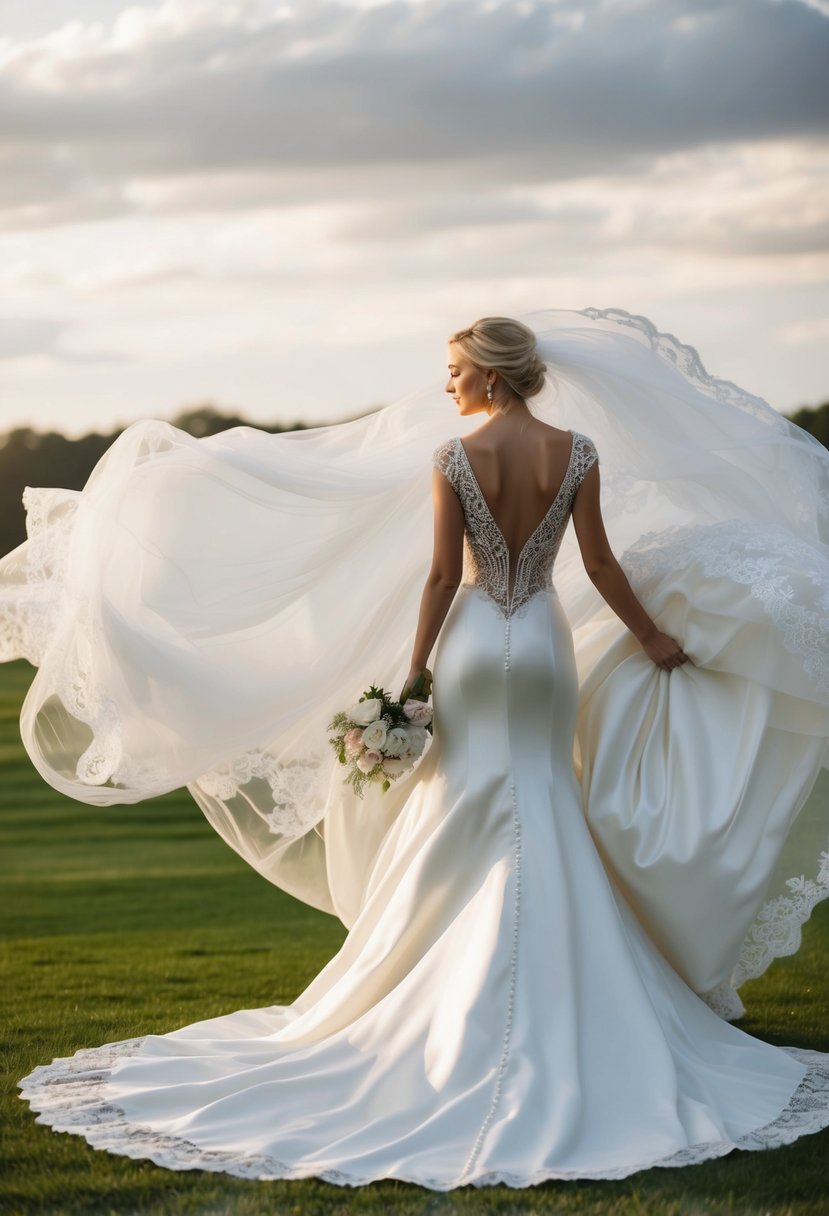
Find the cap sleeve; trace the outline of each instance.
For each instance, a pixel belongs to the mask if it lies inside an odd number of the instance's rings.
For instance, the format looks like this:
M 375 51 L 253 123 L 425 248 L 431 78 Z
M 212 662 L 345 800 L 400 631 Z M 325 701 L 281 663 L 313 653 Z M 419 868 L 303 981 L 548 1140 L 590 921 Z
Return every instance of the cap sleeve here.
M 576 483 L 578 486 L 593 464 L 598 462 L 598 452 L 592 440 L 586 435 L 576 432 L 574 436 L 574 471 Z
M 446 476 L 450 483 L 457 492 L 458 484 L 458 454 L 457 449 L 458 445 L 454 439 L 449 439 L 440 445 L 433 451 L 431 459 L 433 465 Z

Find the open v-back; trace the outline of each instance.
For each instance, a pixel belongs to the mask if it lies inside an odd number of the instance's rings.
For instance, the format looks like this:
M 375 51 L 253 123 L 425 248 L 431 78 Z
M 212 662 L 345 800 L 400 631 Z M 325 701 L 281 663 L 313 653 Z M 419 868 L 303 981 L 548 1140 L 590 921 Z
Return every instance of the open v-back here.
M 463 585 L 476 585 L 494 601 L 502 615 L 508 618 L 519 611 L 537 592 L 550 589 L 552 568 L 569 519 L 573 498 L 585 474 L 598 457 L 591 439 L 579 432 L 571 430 L 572 442 L 567 468 L 557 493 L 514 560 L 503 534 L 481 489 L 460 438 L 455 436 L 433 452 L 433 463 L 448 479 L 458 495 L 463 509 L 465 522 Z

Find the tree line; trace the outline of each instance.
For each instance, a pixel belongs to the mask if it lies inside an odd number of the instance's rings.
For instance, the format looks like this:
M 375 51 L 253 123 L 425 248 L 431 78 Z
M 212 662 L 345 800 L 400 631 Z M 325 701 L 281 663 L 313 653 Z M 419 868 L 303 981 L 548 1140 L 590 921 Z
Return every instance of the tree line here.
M 81 490 L 98 460 L 124 429 L 117 429 L 108 434 L 91 433 L 72 439 L 54 431 L 43 433 L 29 427 L 19 427 L 0 435 L 0 554 L 5 554 L 26 540 L 25 513 L 22 503 L 24 486 L 43 487 L 57 486 Z M 234 414 L 225 414 L 207 404 L 182 411 L 169 421 L 175 426 L 200 439 L 233 427 L 254 425 L 248 420 Z M 829 448 L 829 400 L 816 408 L 804 407 L 789 416 L 793 422 L 816 437 L 825 447 Z M 258 429 L 271 433 L 307 429 L 308 424 L 299 421 L 292 424 L 255 424 Z

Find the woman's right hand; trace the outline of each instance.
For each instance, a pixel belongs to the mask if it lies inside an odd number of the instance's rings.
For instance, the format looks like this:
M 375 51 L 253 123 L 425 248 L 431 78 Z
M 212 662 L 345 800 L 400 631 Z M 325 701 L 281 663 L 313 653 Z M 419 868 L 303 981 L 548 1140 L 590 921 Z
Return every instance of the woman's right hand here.
M 588 576 L 606 602 L 637 639 L 650 659 L 662 670 L 670 671 L 688 661 L 689 657 L 674 639 L 659 629 L 634 591 L 622 567 L 613 554 L 606 535 L 601 515 L 598 460 L 587 472 L 579 486 L 573 501 L 572 516 L 576 535 Z
M 676 641 L 664 632 L 657 630 L 640 642 L 645 652 L 652 661 L 663 670 L 669 671 L 689 660 L 689 656 L 685 653 Z

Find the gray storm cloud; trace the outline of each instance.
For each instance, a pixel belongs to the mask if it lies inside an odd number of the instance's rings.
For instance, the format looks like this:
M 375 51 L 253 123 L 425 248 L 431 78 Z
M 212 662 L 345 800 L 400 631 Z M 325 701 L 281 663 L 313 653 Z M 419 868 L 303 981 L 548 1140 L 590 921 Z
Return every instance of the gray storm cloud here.
M 176 21 L 67 28 L 40 39 L 0 44 L 0 223 L 7 228 L 102 219 L 141 208 L 126 186 L 137 179 L 170 180 L 203 174 L 259 174 L 261 195 L 272 202 L 359 192 L 364 170 L 381 189 L 384 173 L 417 169 L 435 189 L 462 192 L 471 185 L 565 180 L 596 172 L 639 173 L 660 153 L 728 141 L 792 137 L 822 141 L 829 125 L 825 70 L 829 57 L 829 21 L 819 8 L 788 0 L 652 0 L 483 4 L 473 0 L 430 0 L 416 5 L 396 2 L 365 10 L 324 2 L 259 13 L 257 20 L 230 19 L 226 5 L 181 7 Z M 248 205 L 251 198 L 230 188 L 211 201 L 224 209 Z M 504 206 L 505 223 L 516 215 L 513 203 Z M 437 208 L 452 223 L 452 206 Z

